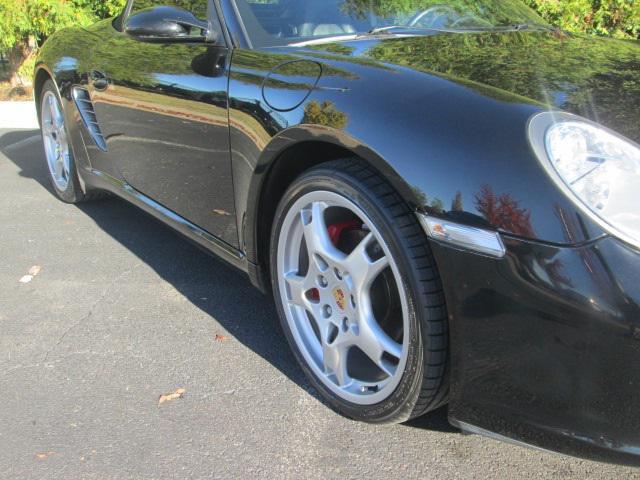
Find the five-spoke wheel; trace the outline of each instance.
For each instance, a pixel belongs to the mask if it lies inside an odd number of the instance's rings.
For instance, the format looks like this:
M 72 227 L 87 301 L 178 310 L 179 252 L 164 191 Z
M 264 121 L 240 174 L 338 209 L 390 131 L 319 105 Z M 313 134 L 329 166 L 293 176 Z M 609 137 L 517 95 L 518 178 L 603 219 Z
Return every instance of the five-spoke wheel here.
M 368 217 L 355 203 L 340 195 L 327 191 L 316 191 L 304 195 L 295 202 L 284 221 L 279 241 L 278 270 L 282 300 L 286 305 L 285 313 L 295 340 L 311 368 L 336 394 L 351 402 L 365 404 L 376 403 L 390 394 L 397 385 L 406 361 L 407 347 L 403 334 L 407 326 L 406 296 L 403 290 L 398 267 L 381 235 Z
M 442 404 L 446 396 L 445 370 L 447 333 L 444 306 L 428 309 L 442 299 L 441 288 L 425 235 L 413 214 L 386 182 L 358 161 L 345 160 L 310 170 L 296 180 L 285 195 L 276 213 L 271 243 L 272 274 L 276 301 L 286 335 L 300 363 L 320 392 L 339 412 L 351 417 L 374 422 L 403 421 Z
M 54 91 L 48 90 L 42 95 L 41 112 L 41 125 L 45 154 L 51 177 L 56 187 L 61 191 L 65 191 L 68 187 L 70 179 L 71 165 L 71 156 L 65 127 L 63 114 L 57 97 Z

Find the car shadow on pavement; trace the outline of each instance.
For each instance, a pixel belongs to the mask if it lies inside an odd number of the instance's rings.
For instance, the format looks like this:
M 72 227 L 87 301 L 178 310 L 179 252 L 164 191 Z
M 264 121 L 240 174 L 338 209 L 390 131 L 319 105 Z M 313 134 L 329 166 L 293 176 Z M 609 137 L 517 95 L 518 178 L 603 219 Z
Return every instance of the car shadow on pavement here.
M 135 255 L 184 296 L 188 301 L 213 318 L 240 342 L 277 368 L 292 381 L 319 400 L 318 394 L 307 381 L 292 355 L 281 331 L 275 307 L 271 298 L 255 289 L 245 275 L 196 247 L 169 228 L 132 205 L 114 197 L 105 200 L 76 206 L 110 236 Z M 40 135 L 38 130 L 8 132 L 0 137 L 0 151 L 20 168 L 20 175 L 36 180 L 54 196 L 42 154 L 42 143 L 35 136 Z M 407 423 L 410 427 L 446 432 L 458 432 L 447 422 L 447 408 L 443 407 L 426 416 Z
M 41 137 L 40 130 L 29 129 L 31 130 L 14 130 L 0 135 L 0 152 L 20 168 L 20 176 L 35 180 L 39 183 L 53 195 L 54 191 L 48 176 Z M 34 158 L 34 154 L 39 155 L 41 162 Z

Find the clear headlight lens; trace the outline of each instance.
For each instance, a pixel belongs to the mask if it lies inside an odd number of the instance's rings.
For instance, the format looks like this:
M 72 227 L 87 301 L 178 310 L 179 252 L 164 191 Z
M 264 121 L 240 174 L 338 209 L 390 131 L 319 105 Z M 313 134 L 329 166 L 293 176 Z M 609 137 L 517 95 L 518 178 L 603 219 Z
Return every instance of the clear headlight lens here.
M 576 119 L 555 121 L 546 131 L 545 138 L 546 152 L 552 166 L 566 186 L 589 210 L 615 230 L 625 239 L 630 239 L 636 244 L 640 244 L 640 149 L 629 141 L 593 124 Z

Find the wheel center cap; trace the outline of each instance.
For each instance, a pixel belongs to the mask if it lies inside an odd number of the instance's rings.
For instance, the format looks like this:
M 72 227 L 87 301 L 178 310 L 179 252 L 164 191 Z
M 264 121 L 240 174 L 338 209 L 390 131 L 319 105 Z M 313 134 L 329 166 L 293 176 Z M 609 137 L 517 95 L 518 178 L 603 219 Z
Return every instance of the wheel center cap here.
M 336 304 L 341 310 L 345 310 L 346 304 L 346 296 L 344 292 L 341 288 L 337 287 L 333 289 L 333 295 L 336 302 Z

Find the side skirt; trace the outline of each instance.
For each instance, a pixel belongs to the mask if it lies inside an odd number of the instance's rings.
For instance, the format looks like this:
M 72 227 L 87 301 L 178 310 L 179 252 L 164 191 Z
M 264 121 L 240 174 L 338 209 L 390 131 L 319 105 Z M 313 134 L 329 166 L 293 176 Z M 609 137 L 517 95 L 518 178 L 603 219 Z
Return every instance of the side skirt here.
M 475 434 L 496 440 L 501 442 L 523 447 L 541 452 L 550 453 L 557 455 L 563 455 L 560 453 L 549 450 L 518 440 L 493 432 L 450 417 L 448 420 L 450 424 L 459 429 L 466 434 Z
M 246 273 L 252 270 L 244 253 L 215 236 L 209 233 L 135 189 L 127 183 L 95 169 L 84 169 L 83 175 L 93 187 L 111 192 L 115 194 L 166 224 L 209 253 L 212 253 L 223 260 Z

